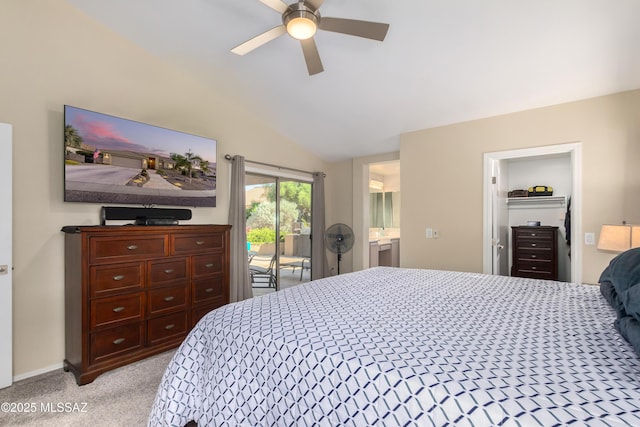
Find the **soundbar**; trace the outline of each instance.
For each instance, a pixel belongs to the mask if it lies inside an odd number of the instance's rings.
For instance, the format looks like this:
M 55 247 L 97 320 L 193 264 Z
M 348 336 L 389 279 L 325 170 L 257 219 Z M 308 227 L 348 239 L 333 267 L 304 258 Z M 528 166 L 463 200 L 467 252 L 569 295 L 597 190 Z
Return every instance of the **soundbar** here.
M 189 220 L 193 217 L 190 209 L 154 208 L 115 207 L 111 207 L 103 206 L 101 210 L 101 225 L 105 225 L 107 220 L 134 220 L 136 225 L 177 225 L 179 220 Z

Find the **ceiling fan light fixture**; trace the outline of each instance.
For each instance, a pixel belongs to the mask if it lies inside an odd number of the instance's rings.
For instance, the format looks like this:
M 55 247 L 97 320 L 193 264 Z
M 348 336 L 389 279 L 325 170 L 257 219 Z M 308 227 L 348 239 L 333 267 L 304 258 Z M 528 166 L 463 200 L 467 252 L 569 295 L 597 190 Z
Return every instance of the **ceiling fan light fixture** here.
M 311 38 L 316 33 L 317 29 L 316 23 L 310 19 L 303 17 L 295 17 L 288 22 L 286 26 L 287 32 L 290 36 L 296 39 L 301 40 L 305 40 Z
M 320 16 L 318 12 L 313 10 L 306 6 L 302 1 L 289 6 L 283 15 L 283 24 L 285 25 L 287 33 L 292 37 L 299 40 L 306 40 L 314 36 L 317 30 Z

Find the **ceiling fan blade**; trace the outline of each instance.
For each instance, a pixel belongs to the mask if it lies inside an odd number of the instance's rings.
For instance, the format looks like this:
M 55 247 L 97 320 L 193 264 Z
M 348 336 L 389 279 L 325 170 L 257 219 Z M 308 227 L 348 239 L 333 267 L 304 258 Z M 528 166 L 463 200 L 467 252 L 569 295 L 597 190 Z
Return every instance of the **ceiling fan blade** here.
M 351 35 L 381 41 L 383 41 L 386 36 L 389 26 L 389 24 L 357 20 L 346 19 L 340 18 L 322 17 L 320 21 L 319 28 L 323 30 Z
M 258 0 L 267 6 L 280 13 L 284 13 L 288 6 L 288 5 L 281 0 Z
M 324 2 L 324 0 L 305 0 L 305 4 L 314 10 L 318 10 Z
M 307 66 L 309 75 L 314 75 L 324 71 L 317 47 L 313 37 L 305 40 L 301 40 L 301 44 L 303 52 Z
M 231 48 L 231 52 L 240 55 L 244 55 L 286 33 L 286 28 L 284 25 L 280 25 L 269 30 L 247 41 L 232 49 Z

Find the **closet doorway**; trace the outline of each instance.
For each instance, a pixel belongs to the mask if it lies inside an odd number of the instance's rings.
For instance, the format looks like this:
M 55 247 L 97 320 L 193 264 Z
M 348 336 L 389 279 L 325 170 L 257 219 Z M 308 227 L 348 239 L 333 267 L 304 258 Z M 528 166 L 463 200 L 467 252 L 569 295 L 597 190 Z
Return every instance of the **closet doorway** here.
M 490 153 L 485 153 L 484 160 L 483 273 L 510 276 L 511 256 L 511 225 L 525 225 L 530 220 L 540 220 L 543 225 L 559 226 L 559 242 L 558 248 L 559 266 L 559 279 L 565 281 L 580 282 L 582 273 L 581 222 L 581 143 L 566 144 Z M 508 192 L 515 189 L 526 188 L 536 185 L 555 185 L 553 198 L 536 199 L 532 198 L 513 199 L 508 197 Z M 571 207 L 567 230 L 564 221 L 569 202 Z M 575 244 L 568 246 L 567 233 Z

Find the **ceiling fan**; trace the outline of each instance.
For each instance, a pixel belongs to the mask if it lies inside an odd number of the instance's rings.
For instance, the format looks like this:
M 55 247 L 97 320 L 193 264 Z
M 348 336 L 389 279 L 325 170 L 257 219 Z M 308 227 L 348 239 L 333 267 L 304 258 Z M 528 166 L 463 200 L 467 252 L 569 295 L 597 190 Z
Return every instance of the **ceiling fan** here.
M 300 40 L 309 75 L 313 75 L 323 71 L 322 63 L 313 37 L 317 29 L 383 41 L 389 28 L 389 24 L 349 19 L 326 17 L 321 17 L 319 9 L 325 0 L 304 0 L 288 5 L 281 0 L 258 0 L 272 9 L 282 14 L 282 20 L 283 24 L 273 28 L 235 47 L 230 51 L 239 55 L 244 55 L 286 33 L 296 39 Z

